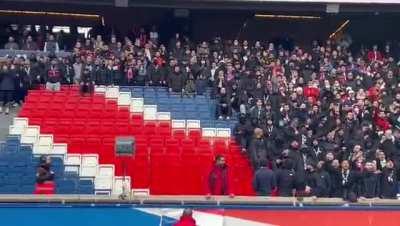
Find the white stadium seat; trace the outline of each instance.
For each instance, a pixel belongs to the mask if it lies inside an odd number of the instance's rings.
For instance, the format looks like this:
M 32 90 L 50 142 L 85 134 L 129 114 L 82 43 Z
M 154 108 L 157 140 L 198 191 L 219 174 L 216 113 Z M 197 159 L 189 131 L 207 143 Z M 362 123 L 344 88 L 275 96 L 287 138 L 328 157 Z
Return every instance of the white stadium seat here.
M 169 112 L 157 112 L 157 120 L 162 121 L 169 121 L 171 118 L 171 113 Z
M 104 86 L 96 86 L 95 88 L 95 92 L 98 93 L 106 93 L 106 87 Z
M 80 174 L 81 156 L 80 154 L 67 154 L 64 160 L 65 170 L 65 172 L 75 173 L 78 175 Z
M 221 138 L 230 138 L 231 136 L 231 129 L 229 128 L 217 128 L 216 131 L 216 137 Z
M 202 136 L 205 137 L 216 137 L 216 129 L 214 128 L 203 128 L 202 131 Z
M 33 149 L 33 154 L 36 155 L 50 155 L 53 149 L 53 136 L 51 135 L 41 134 L 40 136 L 39 134 L 38 141 L 34 144 Z
M 28 126 L 25 130 L 21 137 L 21 143 L 26 144 L 35 144 L 37 142 L 40 132 L 40 127 L 38 126 Z
M 114 177 L 115 171 L 115 166 L 111 164 L 101 164 L 100 166 L 99 164 L 98 171 L 96 177 Z
M 114 181 L 113 177 L 96 177 L 94 181 L 95 193 L 97 195 L 111 195 L 111 194 L 113 187 Z
M 187 129 L 197 129 L 201 128 L 200 125 L 200 120 L 186 120 L 186 123 Z
M 124 191 L 123 187 L 125 186 L 125 192 L 130 192 L 131 190 L 131 180 L 130 176 L 126 176 L 125 178 L 122 176 L 118 176 L 114 178 L 114 183 L 112 191 L 113 196 L 114 195 L 119 195 L 123 193 Z
M 186 121 L 184 120 L 172 120 L 172 128 L 175 129 L 186 129 Z
M 144 110 L 144 99 L 142 98 L 131 98 L 130 112 L 133 113 L 142 113 Z
M 143 118 L 145 120 L 157 120 L 157 105 L 144 105 Z
M 67 149 L 68 151 L 67 144 L 65 143 L 54 143 L 53 145 L 53 149 L 51 153 L 53 155 L 60 155 L 65 156 L 63 155 L 67 154 Z
M 106 98 L 117 99 L 118 99 L 119 95 L 119 87 L 117 86 L 109 86 L 111 87 L 107 87 L 106 90 L 105 94 Z
M 118 105 L 125 106 L 130 106 L 131 104 L 131 93 L 129 92 L 120 92 L 119 96 L 118 97 Z
M 86 154 L 81 156 L 81 160 L 80 175 L 82 177 L 94 177 L 97 175 L 98 167 L 98 155 L 96 154 Z

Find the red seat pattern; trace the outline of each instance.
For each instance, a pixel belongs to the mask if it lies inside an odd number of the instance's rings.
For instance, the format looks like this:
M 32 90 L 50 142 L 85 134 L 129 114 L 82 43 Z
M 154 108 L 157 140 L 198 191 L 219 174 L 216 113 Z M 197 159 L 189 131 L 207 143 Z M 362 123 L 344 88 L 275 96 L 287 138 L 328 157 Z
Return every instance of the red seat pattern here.
M 55 142 L 68 143 L 68 153 L 80 153 L 84 154 L 97 153 L 101 164 L 114 164 L 116 175 L 121 176 L 125 173 L 132 177 L 132 188 L 150 188 L 152 194 L 164 194 L 177 195 L 181 194 L 194 195 L 199 195 L 207 193 L 207 177 L 216 154 L 222 154 L 226 156 L 230 171 L 230 182 L 233 192 L 238 195 L 252 195 L 253 191 L 251 187 L 252 170 L 247 159 L 241 155 L 239 146 L 232 140 L 213 140 L 201 138 L 201 129 L 192 129 L 187 135 L 184 130 L 172 130 L 170 121 L 144 121 L 142 114 L 130 114 L 128 107 L 118 107 L 116 100 L 105 99 L 104 95 L 96 94 L 92 96 L 81 97 L 76 87 L 63 87 L 61 92 L 51 92 L 44 90 L 30 91 L 25 104 L 20 113 L 19 117 L 28 117 L 31 125 L 41 125 L 41 132 L 53 134 Z M 136 143 L 136 155 L 132 158 L 123 159 L 114 155 L 114 146 L 115 136 L 135 135 Z M 123 164 L 127 165 L 126 173 L 124 171 Z

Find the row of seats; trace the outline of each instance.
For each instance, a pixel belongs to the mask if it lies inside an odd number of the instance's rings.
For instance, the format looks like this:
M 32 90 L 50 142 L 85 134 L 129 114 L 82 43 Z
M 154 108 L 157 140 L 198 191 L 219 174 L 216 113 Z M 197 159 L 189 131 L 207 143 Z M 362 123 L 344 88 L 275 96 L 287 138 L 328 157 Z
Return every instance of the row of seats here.
M 80 97 L 70 90 L 47 94 L 51 99 L 44 104 L 40 102 L 30 102 L 28 97 L 27 110 L 23 108 L 21 113 L 27 115 L 30 125 L 34 123 L 39 126 L 42 133 L 48 133 L 53 135 L 53 143 L 67 143 L 68 151 L 65 161 L 65 172 L 74 171 L 81 178 L 92 178 L 95 188 L 95 193 L 103 192 L 108 193 L 114 191 L 113 183 L 126 172 L 131 180 L 131 188 L 150 188 L 152 194 L 202 194 L 206 193 L 207 176 L 216 154 L 221 153 L 225 154 L 232 173 L 243 175 L 231 178 L 232 189 L 238 191 L 237 194 L 251 194 L 251 188 L 247 188 L 239 183 L 252 184 L 247 182 L 251 177 L 251 169 L 246 158 L 241 155 L 238 147 L 235 142 L 229 140 L 231 134 L 229 130 L 210 128 L 203 128 L 199 120 L 173 120 L 173 114 L 160 114 L 158 106 L 145 105 L 145 98 L 135 98 L 130 94 L 121 94 L 119 89 L 105 88 L 100 95 L 96 94 L 92 97 Z M 127 134 L 134 135 L 137 141 L 137 153 L 134 158 L 128 159 L 115 156 L 114 137 Z M 113 165 L 115 174 L 114 181 L 109 177 L 102 180 L 97 178 L 98 173 L 101 165 Z M 87 161 L 81 159 L 93 154 L 98 156 L 97 161 Z M 93 112 L 102 113 L 101 117 L 93 117 Z M 40 111 L 40 118 L 35 115 L 30 112 Z M 79 183 L 64 182 L 71 187 Z M 73 160 L 74 155 L 81 156 L 77 160 Z M 53 101 L 55 97 L 60 100 Z M 61 102 L 63 97 L 66 102 Z M 108 114 L 107 118 L 102 114 Z M 47 92 L 39 91 L 43 94 Z
M 20 138 L 17 136 L 9 136 L 4 143 L 0 144 L 0 194 L 31 194 L 35 191 L 36 175 L 36 171 L 39 164 L 39 156 L 33 154 L 32 145 L 26 144 L 21 144 Z M 79 180 L 77 176 L 78 175 L 65 173 L 63 159 L 58 157 L 52 157 L 52 166 L 51 170 L 55 173 L 55 178 L 57 181 L 61 181 L 67 178 L 70 180 Z M 57 189 L 63 193 L 75 193 L 75 190 L 73 190 L 68 187 L 64 187 L 63 184 L 57 184 Z M 81 194 L 93 194 L 93 185 L 90 189 L 82 190 Z
M 13 125 L 10 126 L 10 132 L 14 134 L 16 138 L 9 140 L 5 143 L 7 146 L 12 145 L 16 147 L 13 151 L 20 156 L 22 152 L 18 151 L 20 146 L 17 136 L 21 136 L 21 141 L 25 144 L 32 145 L 33 149 L 31 152 L 34 156 L 48 155 L 62 157 L 54 160 L 52 169 L 61 180 L 66 176 L 71 179 L 69 175 L 75 175 L 75 178 L 86 178 L 92 180 L 94 184 L 94 188 L 87 187 L 83 190 L 79 190 L 79 193 L 87 193 L 92 190 L 97 193 L 103 193 L 110 194 L 115 190 L 113 189 L 120 190 L 115 188 L 114 173 L 114 165 L 104 165 L 98 164 L 98 155 L 86 155 L 82 157 L 70 156 L 67 153 L 67 143 L 57 143 L 53 141 L 53 135 L 47 135 L 41 134 L 40 126 L 29 126 L 29 120 L 25 118 L 14 118 Z M 72 193 L 76 191 L 76 189 L 71 190 L 71 189 L 56 186 L 58 191 L 68 191 Z M 61 158 L 66 158 L 65 168 Z M 80 161 L 71 161 L 71 158 L 78 158 Z M 74 188 L 82 189 L 78 186 Z M 88 193 L 92 194 L 93 192 Z

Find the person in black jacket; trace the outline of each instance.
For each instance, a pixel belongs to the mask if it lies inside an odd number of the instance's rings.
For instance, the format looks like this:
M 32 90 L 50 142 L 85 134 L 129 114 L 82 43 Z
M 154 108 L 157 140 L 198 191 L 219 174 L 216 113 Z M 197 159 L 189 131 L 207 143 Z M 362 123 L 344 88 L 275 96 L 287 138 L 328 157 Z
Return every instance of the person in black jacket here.
M 84 95 L 86 93 L 92 94 L 94 91 L 94 84 L 95 84 L 92 71 L 91 72 L 91 68 L 85 66 L 83 70 L 81 79 L 80 84 L 80 89 L 81 95 Z
M 169 73 L 168 76 L 168 81 L 169 91 L 172 92 L 180 93 L 184 92 L 185 79 L 184 75 L 181 71 L 180 67 L 176 65 L 176 66 L 173 67 L 173 72 Z
M 0 107 L 0 113 L 4 112 L 3 111 L 3 108 L 5 108 L 5 114 L 9 114 L 10 105 L 14 98 L 15 86 L 16 81 L 16 77 L 15 70 L 14 72 L 12 67 L 11 69 L 8 65 L 4 64 L 0 72 L 0 101 L 3 103 Z
M 31 82 L 32 80 L 30 72 L 30 62 L 25 60 L 24 64 L 17 68 L 16 72 L 15 70 L 16 76 L 16 80 L 15 88 L 16 86 L 15 93 L 15 103 L 21 105 L 24 101 L 25 98 L 28 93 L 28 89 L 31 88 Z
M 276 187 L 276 179 L 275 174 L 272 170 L 267 167 L 267 162 L 265 159 L 261 159 L 263 160 L 260 160 L 260 167 L 255 173 L 253 181 L 253 187 L 258 196 L 270 196 L 273 191 Z
M 250 143 L 248 150 L 249 154 L 253 167 L 256 171 L 260 166 L 260 161 L 268 159 L 268 155 L 266 147 L 267 144 L 263 134 L 263 130 L 257 127 L 254 131 L 254 136 Z
M 341 173 L 340 171 L 341 186 L 339 187 L 341 196 L 344 200 L 348 200 L 353 202 L 356 201 L 356 192 L 355 194 L 357 176 L 354 172 L 350 170 L 350 164 L 348 160 L 343 160 L 341 164 Z
M 231 116 L 232 112 L 230 103 L 230 99 L 229 95 L 224 87 L 220 89 L 217 100 L 217 115 L 218 119 L 225 119 L 229 120 Z
M 368 198 L 372 198 L 379 197 L 380 195 L 380 176 L 378 172 L 376 171 L 376 167 L 373 162 L 366 162 L 364 166 L 365 170 L 362 175 L 362 177 L 360 181 L 360 196 L 363 197 Z
M 238 144 L 240 144 L 241 148 L 242 148 L 242 152 L 246 152 L 249 146 L 250 141 L 252 132 L 253 132 L 253 129 L 249 120 L 247 120 L 246 116 L 243 114 L 242 113 L 239 117 L 239 122 L 234 129 L 234 132 L 235 138 Z
M 279 196 L 288 197 L 293 196 L 295 192 L 296 184 L 296 174 L 294 170 L 293 162 L 294 161 L 288 158 L 284 158 L 282 162 L 282 168 L 277 171 L 276 176 L 278 190 Z
M 398 177 L 394 163 L 392 160 L 388 160 L 386 164 L 386 167 L 383 168 L 381 175 L 381 190 L 380 188 L 381 194 L 381 198 L 391 199 L 395 199 L 397 195 L 398 191 Z
M 331 188 L 331 180 L 329 174 L 325 171 L 323 167 L 324 163 L 323 161 L 318 162 L 316 168 L 314 163 L 309 164 L 307 165 L 306 180 L 306 193 L 310 194 L 311 196 L 322 197 L 329 197 L 329 193 Z

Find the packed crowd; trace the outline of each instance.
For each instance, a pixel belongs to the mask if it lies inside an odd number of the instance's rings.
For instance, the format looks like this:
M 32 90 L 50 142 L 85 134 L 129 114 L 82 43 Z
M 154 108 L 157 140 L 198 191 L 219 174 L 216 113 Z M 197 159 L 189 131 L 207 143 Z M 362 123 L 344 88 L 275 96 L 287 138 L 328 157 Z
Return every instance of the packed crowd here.
M 255 170 L 254 187 L 258 195 L 270 195 L 275 193 L 281 196 L 306 195 L 321 197 L 342 197 L 353 201 L 358 197 L 397 198 L 400 137 L 400 90 L 398 76 L 399 70 L 394 51 L 389 42 L 381 49 L 376 46 L 356 52 L 349 51 L 351 40 L 328 40 L 324 42 L 313 41 L 310 47 L 286 49 L 279 45 L 257 41 L 253 43 L 243 40 L 223 40 L 218 37 L 209 42 L 193 43 L 187 38 L 177 34 L 165 45 L 159 42 L 159 34 L 154 28 L 150 33 L 141 28 L 134 36 L 121 39 L 112 35 L 109 41 L 99 35 L 86 39 L 79 37 L 68 57 L 57 57 L 59 46 L 57 38 L 51 34 L 47 34 L 47 40 L 40 45 L 28 32 L 18 40 L 10 36 L 4 49 L 44 50 L 48 56 L 7 57 L 2 64 L 0 75 L 0 96 L 7 113 L 10 102 L 22 103 L 27 90 L 43 84 L 47 89 L 59 90 L 61 84 L 80 84 L 83 92 L 93 92 L 93 85 L 125 85 L 168 86 L 171 92 L 192 96 L 203 94 L 207 87 L 214 87 L 211 97 L 216 99 L 217 107 L 216 118 L 223 120 L 239 115 L 239 122 L 234 131 L 235 137 L 241 145 L 243 154 L 248 156 Z M 226 166 L 220 156 L 214 173 L 223 177 Z M 227 193 L 224 188 L 215 193 Z

